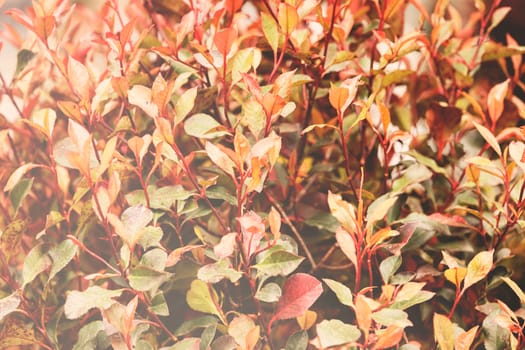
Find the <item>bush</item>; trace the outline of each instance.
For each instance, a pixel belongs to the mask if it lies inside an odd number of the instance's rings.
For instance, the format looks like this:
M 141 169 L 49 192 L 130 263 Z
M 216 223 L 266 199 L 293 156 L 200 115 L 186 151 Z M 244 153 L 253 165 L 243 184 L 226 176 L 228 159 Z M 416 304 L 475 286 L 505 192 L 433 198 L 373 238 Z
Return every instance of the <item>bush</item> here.
M 16 107 L 17 115 L 2 115 L 0 279 L 0 348 L 35 344 L 44 349 L 86 349 L 295 349 L 340 347 L 350 349 L 524 349 L 524 281 L 525 136 L 518 126 L 525 115 L 523 102 L 513 93 L 522 94 L 523 48 L 509 34 L 504 44 L 493 41 L 489 35 L 511 9 L 494 2 L 475 1 L 477 8 L 466 23 L 447 1 L 439 1 L 430 14 L 417 1 L 273 0 L 108 1 L 99 8 L 61 1 L 36 1 L 25 11 L 11 10 L 7 13 L 29 30 L 24 39 L 7 27 L 1 35 L 19 49 L 14 80 L 1 79 L 1 96 Z M 424 21 L 407 30 L 403 14 L 408 3 L 416 6 Z

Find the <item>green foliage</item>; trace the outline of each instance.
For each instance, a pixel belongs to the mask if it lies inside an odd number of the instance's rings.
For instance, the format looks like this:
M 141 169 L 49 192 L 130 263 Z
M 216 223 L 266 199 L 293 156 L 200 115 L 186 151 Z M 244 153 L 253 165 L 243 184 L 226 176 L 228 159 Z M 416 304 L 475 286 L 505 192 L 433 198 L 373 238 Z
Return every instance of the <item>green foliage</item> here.
M 18 47 L 16 69 L 11 80 L 0 74 L 0 96 L 17 114 L 0 113 L 0 349 L 27 345 L 47 349 L 326 349 L 519 349 L 524 348 L 525 264 L 525 133 L 519 127 L 525 115 L 522 55 L 525 51 L 509 34 L 504 44 L 493 41 L 490 34 L 510 11 L 498 1 L 478 1 L 467 24 L 448 1 L 438 1 L 431 14 L 415 0 L 278 0 L 108 1 L 99 8 L 68 0 L 34 1 L 31 9 L 6 11 L 28 31 L 23 36 L 6 27 L 0 37 Z M 408 4 L 415 6 L 422 20 L 410 28 L 404 14 Z

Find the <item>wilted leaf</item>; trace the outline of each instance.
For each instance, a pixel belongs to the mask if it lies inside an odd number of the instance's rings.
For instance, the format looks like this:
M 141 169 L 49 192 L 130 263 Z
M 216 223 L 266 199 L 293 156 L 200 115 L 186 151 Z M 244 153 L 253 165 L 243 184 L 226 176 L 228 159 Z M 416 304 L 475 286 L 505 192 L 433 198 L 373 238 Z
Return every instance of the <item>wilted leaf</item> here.
M 26 325 L 15 319 L 9 321 L 4 323 L 3 327 L 0 333 L 0 349 L 6 349 L 18 348 L 21 346 L 34 344 L 38 343 L 34 330 L 34 326 L 32 324 Z
M 361 333 L 357 327 L 353 325 L 343 323 L 342 321 L 335 319 L 330 320 L 324 320 L 318 324 L 317 324 L 316 328 L 320 343 L 323 349 L 328 348 L 334 346 L 341 345 L 356 341 L 361 335 Z
M 434 338 L 439 345 L 441 350 L 454 350 L 454 332 L 452 322 L 446 316 L 439 314 L 435 313 L 433 319 Z
M 467 266 L 467 272 L 465 277 L 464 282 L 463 290 L 465 290 L 474 284 L 486 277 L 492 268 L 493 264 L 493 255 L 494 251 L 493 250 L 489 251 L 483 251 L 479 253 L 471 260 Z
M 323 292 L 322 284 L 314 277 L 310 275 L 302 273 L 298 273 L 288 278 L 283 287 L 282 295 L 277 305 L 275 314 L 270 321 L 269 328 L 271 328 L 272 323 L 278 320 L 288 319 L 297 317 L 305 313 L 313 304 Z
M 116 301 L 112 299 L 118 297 L 122 294 L 123 289 L 117 290 L 110 290 L 97 286 L 92 286 L 84 291 L 72 291 L 68 293 L 64 307 L 66 318 L 71 319 L 75 319 L 79 318 L 85 314 L 90 310 L 94 308 L 105 309 L 109 308 Z
M 13 221 L 6 226 L 5 230 L 1 233 L 0 240 L 0 248 L 6 259 L 8 262 L 11 255 L 16 252 L 16 249 L 20 241 L 23 234 L 27 227 L 27 221 L 19 219 Z

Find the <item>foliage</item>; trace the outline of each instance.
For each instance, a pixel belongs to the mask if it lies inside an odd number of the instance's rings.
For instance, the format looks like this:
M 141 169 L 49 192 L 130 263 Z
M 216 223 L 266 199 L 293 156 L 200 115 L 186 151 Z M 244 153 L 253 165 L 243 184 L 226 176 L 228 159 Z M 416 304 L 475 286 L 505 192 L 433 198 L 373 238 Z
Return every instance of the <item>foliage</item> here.
M 6 24 L 1 36 L 19 49 L 16 73 L 11 82 L 1 76 L 1 97 L 16 107 L 17 115 L 1 115 L 0 348 L 36 344 L 45 349 L 297 349 L 338 347 L 356 349 L 516 349 L 525 347 L 524 246 L 525 136 L 518 126 L 525 113 L 524 103 L 514 94 L 523 91 L 522 47 L 509 35 L 505 44 L 494 42 L 489 35 L 510 10 L 496 1 L 474 1 L 476 8 L 466 23 L 448 1 L 440 0 L 430 13 L 416 0 L 274 0 L 106 1 L 99 9 L 65 0 L 35 1 L 28 9 L 7 12 L 28 30 L 24 38 Z M 417 8 L 423 21 L 409 29 L 403 15 L 408 4 Z

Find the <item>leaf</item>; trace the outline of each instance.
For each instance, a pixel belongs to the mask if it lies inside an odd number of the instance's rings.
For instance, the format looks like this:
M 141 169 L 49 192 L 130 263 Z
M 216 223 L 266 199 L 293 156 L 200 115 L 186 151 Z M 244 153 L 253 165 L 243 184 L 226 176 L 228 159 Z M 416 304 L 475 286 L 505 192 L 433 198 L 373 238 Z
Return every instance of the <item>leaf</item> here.
M 50 139 L 51 139 L 55 124 L 57 116 L 55 110 L 48 108 L 43 108 L 38 110 L 32 115 L 31 120 L 31 125 L 35 127 Z
M 217 318 L 213 316 L 205 315 L 207 316 L 196 317 L 183 322 L 179 327 L 175 330 L 174 335 L 178 337 L 188 334 L 193 331 L 200 328 L 205 328 L 212 325 L 216 325 L 218 322 Z
M 524 306 L 525 304 L 525 294 L 518 284 L 514 281 L 508 277 L 501 277 L 501 278 L 514 292 L 519 299 L 522 306 Z
M 193 115 L 186 120 L 184 124 L 184 129 L 187 134 L 195 137 L 207 139 L 211 139 L 230 134 L 221 124 L 208 114 L 198 113 Z
M 4 187 L 4 192 L 11 191 L 25 174 L 32 169 L 39 167 L 40 167 L 40 165 L 31 163 L 27 163 L 17 168 L 10 176 L 5 186 Z
M 388 212 L 397 201 L 397 196 L 391 196 L 387 194 L 380 197 L 373 202 L 369 205 L 366 216 L 367 224 L 367 229 L 370 229 L 377 221 L 382 220 L 386 216 Z
M 270 321 L 268 328 L 271 329 L 271 324 L 277 320 L 281 320 L 293 318 L 300 316 L 308 310 L 323 292 L 322 283 L 312 276 L 304 273 L 297 273 L 287 279 L 283 287 L 283 293 L 277 305 L 275 314 Z
M 379 324 L 388 327 L 393 326 L 403 329 L 407 327 L 413 326 L 413 323 L 408 319 L 408 315 L 406 312 L 399 309 L 387 308 L 383 308 L 379 310 L 372 313 L 372 319 Z
M 232 336 L 241 349 L 246 350 L 253 350 L 257 343 L 259 339 L 260 331 L 260 327 L 255 325 L 255 323 L 249 316 L 242 314 L 233 319 L 230 323 L 228 327 L 228 334 Z
M 359 327 L 364 333 L 366 338 L 368 338 L 368 333 L 369 333 L 372 321 L 372 310 L 365 297 L 361 294 L 357 294 L 355 301 L 355 311 L 356 315 L 357 323 Z
M 89 73 L 86 67 L 80 62 L 71 56 L 68 56 L 67 70 L 68 78 L 71 84 L 75 91 L 84 102 L 89 100 L 92 88 Z
M 479 326 L 473 326 L 469 331 L 461 333 L 456 339 L 454 345 L 454 349 L 457 350 L 467 350 L 471 349 L 471 346 L 475 339 Z
M 328 348 L 334 346 L 341 345 L 356 341 L 361 335 L 361 333 L 357 327 L 353 325 L 343 323 L 342 321 L 335 319 L 330 320 L 324 320 L 318 324 L 317 324 L 316 328 L 319 339 L 320 344 L 323 349 Z
M 21 49 L 17 54 L 17 61 L 14 76 L 18 76 L 18 75 L 36 55 L 36 53 L 26 49 Z
M 486 277 L 492 268 L 493 264 L 493 255 L 494 251 L 493 250 L 489 251 L 483 251 L 479 253 L 471 260 L 467 266 L 467 272 L 465 277 L 464 282 L 463 290 L 465 290 L 474 284 Z
M 284 276 L 288 275 L 294 271 L 300 265 L 304 258 L 297 255 L 284 250 L 273 250 L 263 258 L 264 259 L 252 267 L 257 269 L 259 273 L 270 276 Z
M 99 333 L 104 334 L 105 336 L 103 320 L 97 320 L 89 323 L 83 326 L 78 333 L 78 339 L 73 348 L 73 350 L 95 349 L 102 348 L 98 346 L 99 344 Z
M 0 300 L 0 322 L 8 315 L 17 309 L 20 304 L 21 300 L 19 295 L 18 292 L 14 292 L 14 293 L 8 296 L 1 299 Z
M 275 282 L 272 282 L 265 284 L 261 289 L 256 292 L 255 298 L 261 301 L 268 303 L 273 303 L 278 301 L 282 294 L 281 289 L 278 284 L 274 283 Z
M 328 203 L 330 210 L 331 214 L 337 219 L 343 228 L 347 231 L 352 234 L 356 232 L 356 219 L 355 210 L 353 205 L 343 200 L 340 194 L 333 194 L 330 190 L 328 193 Z
M 168 305 L 163 292 L 160 292 L 152 298 L 150 306 L 151 310 L 157 315 L 162 316 L 169 316 L 170 314 Z
M 116 290 L 110 290 L 97 286 L 92 286 L 84 291 L 72 291 L 68 293 L 64 307 L 65 317 L 71 320 L 80 318 L 93 308 L 97 308 L 103 310 L 108 308 L 116 302 L 113 298 L 120 297 L 123 291 L 122 289 Z
M 397 327 L 399 326 L 392 325 L 382 332 L 378 334 L 378 339 L 372 348 L 372 350 L 376 350 L 387 349 L 398 345 L 402 338 L 404 333 L 403 328 Z
M 452 322 L 446 316 L 439 314 L 435 313 L 433 319 L 434 337 L 440 348 L 440 350 L 454 350 L 454 332 Z
M 6 262 L 8 262 L 12 254 L 16 252 L 16 248 L 20 242 L 22 235 L 25 231 L 27 227 L 27 221 L 21 219 L 17 219 L 9 223 L 2 233 L 0 230 L 0 249 L 6 258 Z
M 196 87 L 194 87 L 187 90 L 180 96 L 175 105 L 175 117 L 173 123 L 174 126 L 178 125 L 192 110 L 194 108 L 198 90 Z
M 402 264 L 402 259 L 400 255 L 393 255 L 381 261 L 379 268 L 381 275 L 382 278 L 385 284 L 388 284 L 392 277 Z
M 408 282 L 403 285 L 401 289 L 397 294 L 394 300 L 394 303 L 389 307 L 403 310 L 408 308 L 414 305 L 422 303 L 432 298 L 436 294 L 429 291 L 421 290 L 425 286 L 425 282 Z
M 52 265 L 51 270 L 49 274 L 48 281 L 52 279 L 56 274 L 66 267 L 76 254 L 78 250 L 78 246 L 74 244 L 71 240 L 67 239 L 59 244 L 48 253 L 52 260 Z
M 312 124 L 308 126 L 301 132 L 301 135 L 303 135 L 311 131 L 316 128 L 323 128 L 327 127 L 335 130 L 339 130 L 338 129 L 336 126 L 329 124 Z
M 28 179 L 23 179 L 18 182 L 10 192 L 9 197 L 15 213 L 15 217 L 22 202 L 27 195 L 31 189 L 33 182 L 33 178 Z
M 351 291 L 348 287 L 341 283 L 337 281 L 325 278 L 323 280 L 328 286 L 336 295 L 337 299 L 344 305 L 352 307 L 354 306 L 353 301 L 353 296 Z
M 164 272 L 158 271 L 149 267 L 140 265 L 132 269 L 128 277 L 129 283 L 132 288 L 138 291 L 146 292 L 147 291 L 155 291 L 167 280 L 168 274 Z
M 330 87 L 329 94 L 329 101 L 333 108 L 334 108 L 339 112 L 337 113 L 342 113 L 344 112 L 343 108 L 345 105 L 349 97 L 349 93 L 347 89 L 333 85 Z
M 255 253 L 259 244 L 265 233 L 265 226 L 263 222 L 261 217 L 253 211 L 249 211 L 241 217 L 237 219 L 240 224 L 241 228 L 242 238 L 242 248 L 245 255 L 249 258 Z
M 131 249 L 134 247 L 142 235 L 144 229 L 153 218 L 153 212 L 148 208 L 142 205 L 138 205 L 127 208 L 122 214 L 119 221 L 113 214 L 108 214 L 108 218 L 110 222 L 114 227 L 116 232 Z
M 233 177 L 235 176 L 234 170 L 236 166 L 233 160 L 223 151 L 220 148 L 209 142 L 206 142 L 205 149 L 209 157 L 212 161 L 214 163 L 222 170 L 227 174 Z
M 454 268 L 450 268 L 444 271 L 444 274 L 445 278 L 451 282 L 456 285 L 456 288 L 460 288 L 460 284 L 464 279 L 467 273 L 467 269 L 464 267 L 458 267 Z
M 271 48 L 275 55 L 277 51 L 279 43 L 279 35 L 277 23 L 275 21 L 272 16 L 265 12 L 261 12 L 261 25 L 263 33 Z
M 285 350 L 306 350 L 308 345 L 308 334 L 306 331 L 302 330 L 291 335 L 288 339 L 285 346 Z
M 501 158 L 501 154 L 502 155 L 500 146 L 496 138 L 492 133 L 490 130 L 474 121 L 473 123 L 476 128 L 481 135 L 485 140 L 494 150 Z
M 151 89 L 145 86 L 139 85 L 134 85 L 128 92 L 128 100 L 130 104 L 137 106 L 143 110 L 146 114 L 152 118 L 158 117 L 159 113 L 158 107 L 152 100 L 152 93 Z
M 227 323 L 223 318 L 221 311 L 217 308 L 219 299 L 217 293 L 213 288 L 206 283 L 200 280 L 193 280 L 190 288 L 186 295 L 186 300 L 189 307 L 194 310 L 199 312 L 217 315 L 225 325 Z
M 512 141 L 509 145 L 508 147 L 509 153 L 512 159 L 523 172 L 525 172 L 525 145 L 523 142 L 519 141 Z
M 230 28 L 223 29 L 216 32 L 214 36 L 213 41 L 219 52 L 225 57 L 230 53 L 231 49 L 237 38 L 238 34 L 236 29 L 232 27 L 228 27 Z
M 197 278 L 207 283 L 213 284 L 218 282 L 224 279 L 229 279 L 232 283 L 236 283 L 242 276 L 241 272 L 233 269 L 230 265 L 228 259 L 223 259 L 214 263 L 206 265 L 200 268 L 197 274 Z
M 45 270 L 51 265 L 51 261 L 48 255 L 48 250 L 46 244 L 41 244 L 32 248 L 25 258 L 23 267 L 22 271 L 23 285 L 24 286 L 32 282 L 36 277 L 39 274 Z
M 297 25 L 299 21 L 297 10 L 295 7 L 288 3 L 281 3 L 279 6 L 278 19 L 279 25 L 284 35 L 289 36 L 293 32 Z
M 8 322 L 4 322 L 2 330 L 0 333 L 0 349 L 6 349 L 20 348 L 20 346 L 35 344 L 39 343 L 38 342 L 37 338 L 36 338 L 33 325 L 26 325 L 15 319 L 13 319 Z
M 491 88 L 488 95 L 488 99 L 487 103 L 489 115 L 493 124 L 497 122 L 501 116 L 503 112 L 504 106 L 504 100 L 507 94 L 509 86 L 510 79 L 504 80 L 504 82 L 497 84 Z
M 356 248 L 355 244 L 354 239 L 350 233 L 341 227 L 338 227 L 335 234 L 337 242 L 342 251 L 349 260 L 357 267 L 357 261 Z

